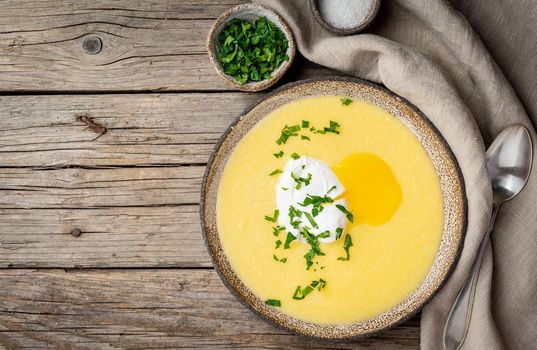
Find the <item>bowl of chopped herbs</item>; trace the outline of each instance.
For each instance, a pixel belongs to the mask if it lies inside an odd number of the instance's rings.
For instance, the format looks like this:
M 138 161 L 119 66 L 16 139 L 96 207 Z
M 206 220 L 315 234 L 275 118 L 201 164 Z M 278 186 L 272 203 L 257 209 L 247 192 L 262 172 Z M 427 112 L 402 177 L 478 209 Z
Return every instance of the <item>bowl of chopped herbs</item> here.
M 215 22 L 209 32 L 207 43 L 209 57 L 218 73 L 229 86 L 244 91 L 260 91 L 268 88 L 278 81 L 290 67 L 295 55 L 296 49 L 295 41 L 291 30 L 282 18 L 274 11 L 264 6 L 253 4 L 244 4 L 232 8 L 223 13 Z

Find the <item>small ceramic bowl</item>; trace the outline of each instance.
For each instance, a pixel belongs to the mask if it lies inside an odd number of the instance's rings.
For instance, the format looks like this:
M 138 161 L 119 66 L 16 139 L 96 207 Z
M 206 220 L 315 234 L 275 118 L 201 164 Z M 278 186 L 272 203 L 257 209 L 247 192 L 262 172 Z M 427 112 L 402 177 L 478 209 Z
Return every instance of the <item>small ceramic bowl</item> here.
M 230 87 L 249 92 L 260 91 L 268 88 L 276 83 L 281 78 L 291 65 L 295 56 L 296 50 L 295 40 L 292 31 L 282 17 L 272 10 L 266 7 L 255 4 L 243 4 L 232 8 L 224 12 L 214 23 L 209 32 L 207 40 L 207 47 L 210 60 L 220 76 Z M 288 41 L 288 46 L 287 53 L 289 60 L 282 62 L 280 66 L 271 73 L 272 78 L 256 82 L 250 82 L 242 84 L 232 77 L 224 73 L 221 65 L 218 59 L 218 36 L 227 23 L 233 19 L 245 19 L 252 22 L 263 16 L 276 25 L 284 34 Z
M 373 0 L 370 8 L 368 13 L 362 22 L 357 26 L 349 28 L 341 28 L 335 27 L 327 22 L 323 17 L 322 13 L 319 9 L 318 0 L 310 0 L 310 8 L 312 12 L 315 19 L 326 29 L 336 34 L 341 35 L 348 35 L 355 34 L 363 30 L 370 25 L 376 16 L 378 12 L 380 6 L 381 0 Z

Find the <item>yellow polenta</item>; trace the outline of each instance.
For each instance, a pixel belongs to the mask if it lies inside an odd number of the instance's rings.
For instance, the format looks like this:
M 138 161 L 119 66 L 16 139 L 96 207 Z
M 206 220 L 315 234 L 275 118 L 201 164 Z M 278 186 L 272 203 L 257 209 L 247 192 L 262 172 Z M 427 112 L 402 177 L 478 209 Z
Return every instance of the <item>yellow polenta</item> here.
M 357 101 L 343 107 L 339 96 L 322 96 L 301 99 L 280 107 L 257 124 L 239 143 L 228 161 L 220 182 L 217 207 L 217 222 L 223 248 L 238 277 L 261 299 L 277 299 L 281 301 L 281 311 L 297 318 L 316 323 L 340 324 L 351 323 L 370 318 L 388 310 L 404 300 L 422 281 L 431 267 L 440 243 L 443 225 L 443 204 L 439 180 L 428 156 L 416 138 L 401 122 L 385 111 L 365 102 Z M 268 176 L 275 169 L 283 169 L 293 152 L 321 160 L 333 168 L 343 184 L 366 192 L 363 199 L 353 197 L 350 208 L 357 219 L 354 224 L 347 227 L 354 243 L 350 250 L 350 261 L 340 261 L 336 258 L 345 255 L 342 238 L 331 244 L 320 244 L 326 255 L 315 258 L 313 267 L 307 271 L 304 256 L 310 248 L 308 244 L 297 241 L 291 242 L 291 249 L 275 248 L 275 242 L 278 238 L 285 242 L 285 231 L 276 238 L 272 232 L 272 224 L 264 219 L 265 215 L 272 216 L 276 207 L 275 194 L 278 176 Z M 309 137 L 310 141 L 293 136 L 283 145 L 279 146 L 275 143 L 285 125 L 301 124 L 304 119 L 317 128 L 328 126 L 331 119 L 340 124 L 340 134 L 315 134 L 305 129 L 302 133 Z M 302 300 L 295 300 L 291 298 L 297 286 L 304 286 L 320 278 L 327 282 L 326 287 L 320 291 L 315 290 Z M 360 183 L 352 185 L 353 178 L 352 171 L 357 166 L 376 168 L 387 174 L 377 176 L 363 172 L 354 178 Z M 272 255 L 287 259 L 286 263 L 275 261 Z M 285 156 L 277 158 L 272 155 L 282 150 Z M 388 179 L 391 183 L 383 185 L 382 178 Z

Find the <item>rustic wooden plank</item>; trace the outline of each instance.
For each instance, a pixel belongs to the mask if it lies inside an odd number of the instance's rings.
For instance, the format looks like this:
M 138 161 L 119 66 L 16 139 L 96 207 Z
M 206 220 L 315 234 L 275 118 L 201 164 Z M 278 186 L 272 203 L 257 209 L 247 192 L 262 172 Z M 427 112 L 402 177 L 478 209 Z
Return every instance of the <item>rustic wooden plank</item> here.
M 0 209 L 0 268 L 13 267 L 25 268 L 40 267 L 80 268 L 141 267 L 212 267 L 201 233 L 198 209 L 197 205 L 184 205 L 180 206 L 110 208 L 94 209 L 52 209 L 40 210 Z M 71 233 L 76 227 L 83 233 L 78 237 L 74 237 Z
M 156 94 L 25 96 L 0 96 L 0 167 L 64 167 L 154 166 L 205 163 L 219 137 L 232 121 L 248 106 L 261 98 L 262 94 L 232 93 L 213 94 L 207 93 L 190 93 L 186 94 Z M 101 135 L 90 128 L 87 121 L 82 122 L 81 115 L 106 128 L 106 133 Z
M 46 0 L 38 2 L 27 0 L 5 0 L 0 11 L 0 91 L 83 91 L 210 90 L 221 91 L 229 89 L 216 74 L 207 57 L 205 45 L 206 36 L 215 18 L 228 8 L 247 1 L 243 0 L 201 1 L 148 0 L 96 1 L 91 2 Z M 90 36 L 98 36 L 102 42 L 102 49 L 98 54 L 92 55 L 83 52 L 82 43 Z M 314 72 L 321 75 L 332 74 L 328 70 L 309 64 L 305 72 L 290 75 L 295 79 Z M 300 62 L 294 65 L 302 68 Z
M 414 349 L 419 347 L 419 318 L 415 317 L 397 328 L 383 332 L 378 336 L 358 341 L 331 343 L 305 339 L 278 329 L 259 319 L 232 296 L 222 284 L 213 270 L 87 270 L 83 271 L 45 270 L 36 271 L 22 270 L 0 270 L 0 343 L 11 350 L 19 347 L 77 349 L 112 348 L 146 349 L 163 348 L 245 348 L 268 349 L 278 348 L 297 349 Z
M 37 170 L 28 168 L 0 168 L 0 208 L 22 208 L 26 209 L 53 208 L 96 208 L 142 206 L 142 207 L 193 204 L 199 204 L 201 184 L 205 168 L 201 166 L 178 166 L 180 167 L 151 168 L 145 167 L 139 168 L 81 169 Z

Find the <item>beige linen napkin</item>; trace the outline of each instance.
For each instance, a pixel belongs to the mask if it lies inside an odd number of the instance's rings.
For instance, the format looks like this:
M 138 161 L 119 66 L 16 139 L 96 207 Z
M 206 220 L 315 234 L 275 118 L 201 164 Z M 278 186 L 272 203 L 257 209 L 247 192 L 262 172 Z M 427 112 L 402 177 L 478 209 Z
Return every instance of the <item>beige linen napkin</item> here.
M 447 283 L 424 309 L 422 315 L 421 345 L 426 349 L 441 349 L 443 325 L 455 297 L 466 277 L 491 213 L 491 190 L 486 171 L 484 159 L 485 148 L 502 129 L 512 123 L 522 123 L 530 129 L 535 141 L 535 133 L 525 112 L 504 76 L 464 17 L 443 0 L 384 0 L 378 18 L 367 34 L 339 37 L 323 29 L 311 15 L 309 0 L 256 0 L 256 2 L 273 8 L 285 18 L 294 32 L 300 52 L 309 60 L 345 73 L 377 82 L 409 100 L 424 112 L 441 132 L 451 146 L 462 169 L 467 189 L 469 212 L 467 233 L 461 258 Z M 537 171 L 534 171 L 525 190 L 516 198 L 502 207 L 492 239 L 481 268 L 473 314 L 465 349 L 537 349 L 537 220 Z

